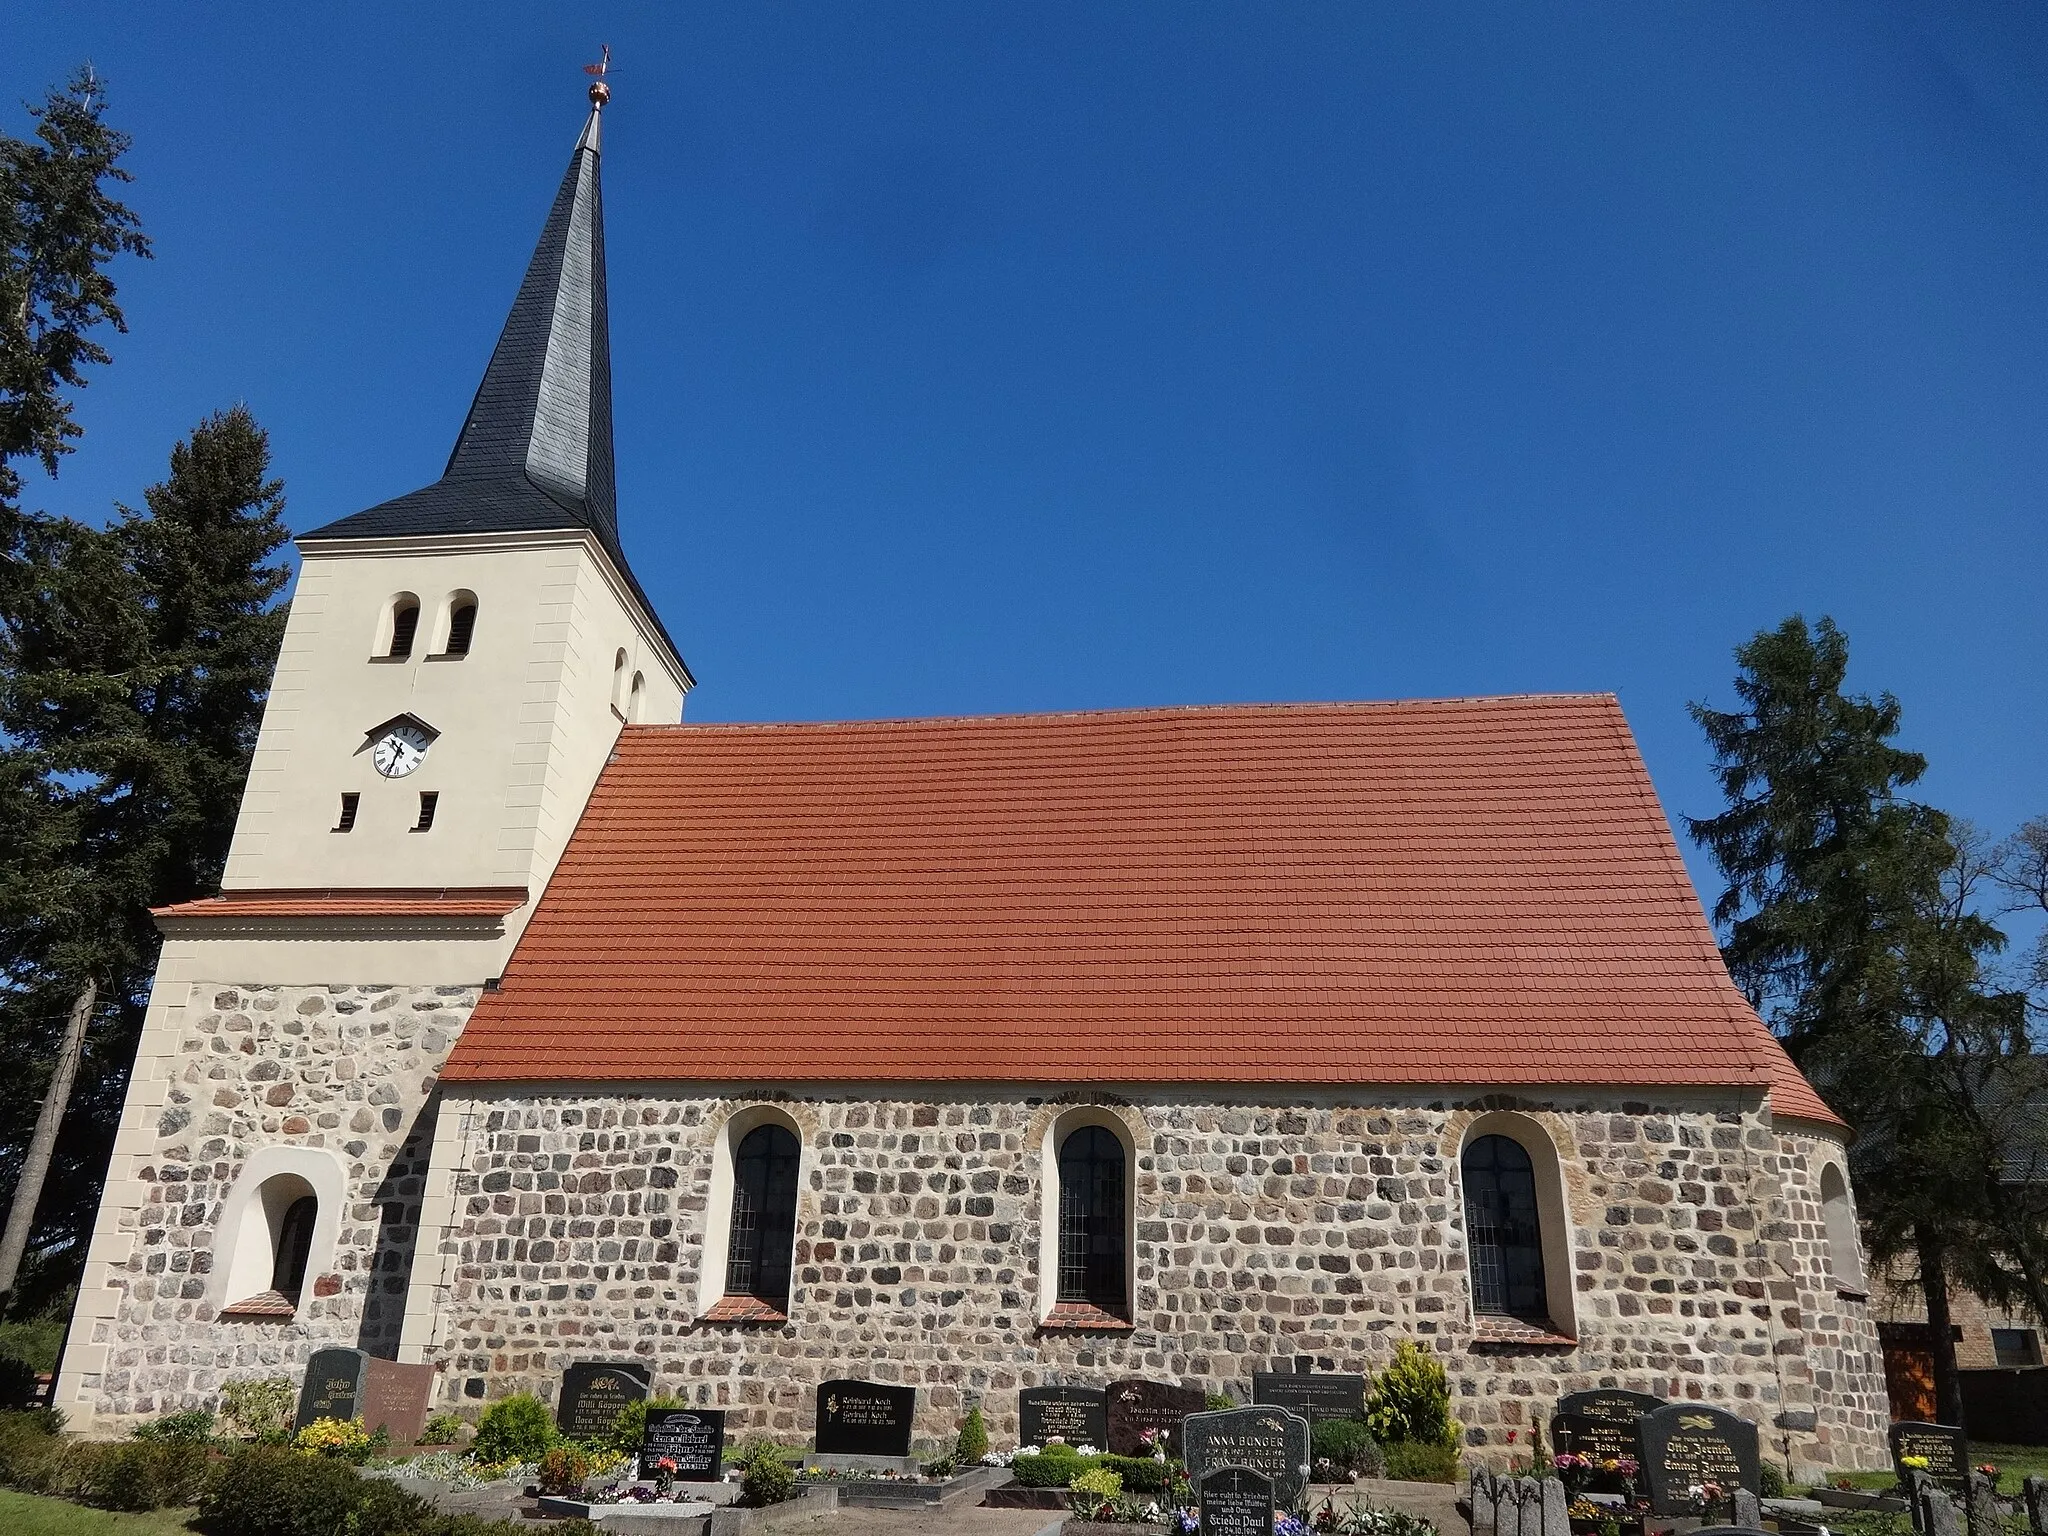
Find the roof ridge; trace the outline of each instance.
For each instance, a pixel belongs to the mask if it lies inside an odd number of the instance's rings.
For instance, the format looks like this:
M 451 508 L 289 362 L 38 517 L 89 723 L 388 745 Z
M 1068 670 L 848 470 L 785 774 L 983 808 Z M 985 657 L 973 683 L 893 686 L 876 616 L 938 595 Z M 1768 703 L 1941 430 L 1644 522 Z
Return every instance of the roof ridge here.
M 762 731 L 989 724 L 1030 721 L 1166 718 L 1233 713 L 1262 715 L 1338 711 L 1360 712 L 1544 703 L 1613 704 L 1618 708 L 1618 697 L 1612 692 L 1564 693 L 1560 692 L 1361 700 L 1211 703 L 1123 706 L 1088 709 L 995 712 L 978 714 L 883 717 L 804 721 L 685 721 L 668 724 L 633 724 L 621 733 L 638 735 L 682 731 Z

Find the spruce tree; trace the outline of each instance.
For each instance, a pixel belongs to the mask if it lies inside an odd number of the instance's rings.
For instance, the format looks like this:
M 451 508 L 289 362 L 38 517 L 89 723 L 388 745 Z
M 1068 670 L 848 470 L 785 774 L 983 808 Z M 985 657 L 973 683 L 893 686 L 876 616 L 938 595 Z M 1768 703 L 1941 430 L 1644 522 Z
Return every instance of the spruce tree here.
M 1940 1417 L 1960 1423 L 1960 1395 L 1948 1310 L 1949 1282 L 1981 1280 L 1971 1270 L 1986 1254 L 1987 1196 L 1997 1152 L 1968 1108 L 1984 1067 L 2025 1044 L 2009 1002 L 1984 988 L 1981 961 L 2003 945 L 2003 935 L 1946 885 L 1960 854 L 1947 816 L 1904 795 L 1927 768 L 1924 757 L 1894 745 L 1901 718 L 1897 699 L 1846 694 L 1848 638 L 1826 617 L 1812 628 L 1795 616 L 1737 649 L 1739 711 L 1692 707 L 1711 744 L 1727 810 L 1688 824 L 1729 882 L 1715 909 L 1730 973 L 1830 1101 L 1859 1131 L 1851 1153 L 1867 1238 L 1875 1261 L 1913 1260 L 1927 1302 Z

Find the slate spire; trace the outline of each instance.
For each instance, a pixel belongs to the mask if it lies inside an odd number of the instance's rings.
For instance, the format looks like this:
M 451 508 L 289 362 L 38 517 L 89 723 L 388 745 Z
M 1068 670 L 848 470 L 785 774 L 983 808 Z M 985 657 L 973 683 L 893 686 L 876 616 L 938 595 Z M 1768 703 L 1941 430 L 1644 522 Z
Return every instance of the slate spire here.
M 610 368 L 600 167 L 600 121 L 606 94 L 601 81 L 591 89 L 592 106 L 495 349 L 439 482 L 317 529 L 310 537 L 339 538 L 589 528 L 631 582 L 619 541 L 615 498 Z

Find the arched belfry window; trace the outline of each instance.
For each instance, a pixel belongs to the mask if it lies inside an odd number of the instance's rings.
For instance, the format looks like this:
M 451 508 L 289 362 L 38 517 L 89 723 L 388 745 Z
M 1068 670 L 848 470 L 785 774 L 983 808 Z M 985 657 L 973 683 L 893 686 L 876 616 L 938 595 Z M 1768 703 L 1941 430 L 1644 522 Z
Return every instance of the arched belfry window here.
M 1101 1125 L 1087 1125 L 1071 1131 L 1059 1145 L 1058 1302 L 1088 1304 L 1113 1313 L 1123 1313 L 1127 1304 L 1125 1240 L 1126 1165 L 1123 1144 L 1113 1132 Z
M 628 657 L 627 651 L 622 648 L 616 651 L 615 657 L 610 700 L 613 710 L 622 713 L 625 700 L 624 693 L 627 675 Z
M 800 1147 L 796 1136 L 781 1124 L 767 1123 L 750 1130 L 739 1142 L 733 1153 L 733 1192 L 726 1262 L 725 1292 L 728 1297 L 751 1297 L 781 1311 L 787 1310 L 796 1219 Z
M 390 605 L 381 654 L 388 659 L 403 659 L 411 656 L 417 635 L 420 612 L 419 598 L 411 593 L 401 593 L 394 597 Z
M 448 628 L 443 654 L 449 657 L 465 656 L 469 653 L 473 641 L 479 606 L 475 594 L 464 591 L 454 594 L 450 602 Z
M 1466 1146 L 1461 1160 L 1474 1310 L 1478 1313 L 1511 1317 L 1548 1327 L 1550 1320 L 1545 1282 L 1544 1256 L 1535 1171 L 1528 1151 L 1510 1136 L 1494 1134 L 1475 1137 Z

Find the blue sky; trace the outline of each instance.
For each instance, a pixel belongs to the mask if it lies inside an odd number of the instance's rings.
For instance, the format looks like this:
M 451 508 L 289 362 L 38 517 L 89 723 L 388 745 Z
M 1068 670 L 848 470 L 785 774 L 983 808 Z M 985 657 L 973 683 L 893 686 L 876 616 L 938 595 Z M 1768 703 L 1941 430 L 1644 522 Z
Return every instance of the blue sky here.
M 269 430 L 299 530 L 431 481 L 443 463 L 582 120 L 582 63 L 609 41 L 617 65 L 605 160 L 622 528 L 634 566 L 701 679 L 691 719 L 830 718 L 1241 701 L 1605 690 L 1619 693 L 1673 816 L 1718 805 L 1688 699 L 1730 702 L 1731 647 L 1791 612 L 1834 614 L 1852 636 L 1857 686 L 1899 693 L 1933 801 L 2000 831 L 2048 805 L 2048 11 L 2023 3 L 1546 6 L 1095 4 L 11 6 L 0 23 L 0 89 L 14 103 L 89 57 L 109 80 L 158 260 L 120 273 L 132 329 L 78 404 L 88 436 L 41 504 L 93 517 L 161 475 L 169 444 L 206 411 L 245 400 Z

